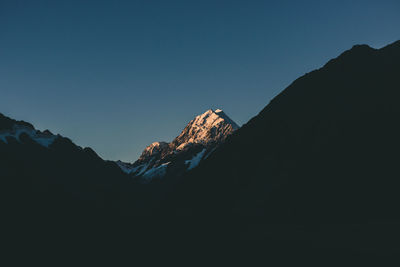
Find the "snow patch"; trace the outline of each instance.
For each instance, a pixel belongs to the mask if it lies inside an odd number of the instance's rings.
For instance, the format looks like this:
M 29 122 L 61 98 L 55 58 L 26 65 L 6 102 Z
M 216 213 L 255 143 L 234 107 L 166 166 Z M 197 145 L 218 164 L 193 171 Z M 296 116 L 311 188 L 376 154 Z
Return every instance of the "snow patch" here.
M 139 169 L 145 167 L 145 164 L 134 167 L 132 167 L 132 164 L 127 163 L 120 161 L 116 161 L 117 165 L 121 168 L 122 171 L 128 174 L 134 173 Z
M 204 149 L 197 154 L 190 160 L 186 160 L 185 163 L 185 164 L 189 164 L 188 169 L 189 170 L 190 170 L 196 167 L 200 162 L 203 157 L 204 153 L 205 153 L 206 149 Z
M 143 175 L 146 179 L 150 179 L 156 177 L 164 176 L 166 174 L 166 170 L 168 165 L 170 162 L 166 162 L 168 163 L 161 164 L 160 166 L 152 168 L 145 172 Z
M 15 138 L 18 142 L 22 142 L 20 140 L 20 135 L 24 133 L 28 135 L 31 139 L 40 145 L 46 147 L 48 147 L 53 143 L 57 136 L 51 134 L 45 133 L 43 133 L 39 131 L 26 126 L 18 125 L 14 125 L 12 130 L 5 131 L 1 131 L 0 134 L 0 138 L 3 142 L 7 144 L 7 137 L 11 137 Z

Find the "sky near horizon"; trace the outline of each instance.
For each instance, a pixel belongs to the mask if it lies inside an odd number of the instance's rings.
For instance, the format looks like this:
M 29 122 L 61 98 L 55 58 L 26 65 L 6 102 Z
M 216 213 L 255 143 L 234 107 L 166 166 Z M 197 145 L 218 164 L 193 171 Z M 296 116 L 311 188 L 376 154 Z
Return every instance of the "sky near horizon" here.
M 254 1 L 244 0 L 154 1 L 150 0 L 136 1 L 34 1 L 0 0 L 0 112 L 15 119 L 29 121 L 39 129 L 49 129 L 71 139 L 80 146 L 90 146 L 105 159 L 135 161 L 146 146 L 155 141 L 172 141 L 193 117 L 211 108 L 220 108 L 240 126 L 257 114 L 276 95 L 298 77 L 317 68 L 356 44 L 366 44 L 378 48 L 400 39 L 400 0 L 386 1 Z

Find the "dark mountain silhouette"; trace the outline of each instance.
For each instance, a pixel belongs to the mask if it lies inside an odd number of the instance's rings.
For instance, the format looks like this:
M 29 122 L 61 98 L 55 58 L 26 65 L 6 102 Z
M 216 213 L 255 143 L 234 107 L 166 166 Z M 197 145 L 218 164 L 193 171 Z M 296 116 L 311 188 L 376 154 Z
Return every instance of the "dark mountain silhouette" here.
M 171 195 L 172 207 L 180 214 L 203 216 L 254 218 L 265 223 L 295 223 L 304 224 L 365 222 L 400 219 L 398 208 L 400 201 L 400 172 L 398 168 L 400 143 L 400 104 L 400 40 L 381 49 L 374 49 L 366 45 L 357 45 L 330 61 L 326 65 L 299 78 L 275 98 L 255 117 L 237 131 L 199 167 L 185 177 L 175 193 Z
M 279 251 L 283 255 L 289 251 L 305 252 L 305 247 L 332 247 L 363 251 L 396 251 L 400 234 L 399 191 L 400 111 L 400 41 L 379 49 L 374 49 L 365 45 L 358 45 L 330 61 L 326 65 L 299 78 L 275 98 L 255 117 L 231 135 L 200 165 L 180 178 L 149 185 L 133 183 L 115 163 L 102 160 L 90 148 L 83 149 L 75 145 L 68 139 L 48 132 L 37 132 L 32 125 L 0 116 L 0 150 L 1 190 L 10 212 L 44 220 L 57 215 L 70 216 L 79 220 L 83 217 L 97 218 L 102 215 L 117 222 L 106 226 L 109 232 L 119 230 L 119 235 L 130 240 L 177 240 L 183 244 L 232 245 L 242 246 L 244 240 L 259 241 L 271 251 Z M 135 218 L 135 215 L 152 214 L 150 221 Z
M 128 176 L 113 162 L 103 160 L 90 148 L 81 148 L 68 139 L 59 135 L 54 135 L 49 131 L 40 132 L 27 122 L 13 120 L 0 114 L 0 159 L 1 193 L 7 203 L 5 208 L 10 212 L 22 216 L 33 216 L 44 220 L 58 216 L 67 217 L 87 217 L 101 215 L 117 216 L 147 214 L 152 208 L 152 199 L 158 199 L 151 192 L 157 196 L 157 186 L 143 188 L 140 184 L 134 184 Z

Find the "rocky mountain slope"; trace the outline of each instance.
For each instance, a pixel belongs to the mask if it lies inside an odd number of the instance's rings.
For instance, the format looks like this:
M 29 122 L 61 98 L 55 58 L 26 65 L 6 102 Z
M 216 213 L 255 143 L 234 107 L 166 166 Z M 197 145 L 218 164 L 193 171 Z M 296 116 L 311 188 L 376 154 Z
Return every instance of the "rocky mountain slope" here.
M 230 135 L 240 127 L 220 109 L 214 110 L 211 109 L 191 120 L 179 135 L 171 143 L 161 142 L 155 142 L 146 147 L 139 159 L 132 164 L 126 163 L 119 161 L 117 163 L 123 171 L 141 181 L 148 182 L 155 178 L 161 178 L 167 176 L 171 176 L 175 177 L 180 176 L 188 170 L 195 168 L 201 161 L 205 159 Z

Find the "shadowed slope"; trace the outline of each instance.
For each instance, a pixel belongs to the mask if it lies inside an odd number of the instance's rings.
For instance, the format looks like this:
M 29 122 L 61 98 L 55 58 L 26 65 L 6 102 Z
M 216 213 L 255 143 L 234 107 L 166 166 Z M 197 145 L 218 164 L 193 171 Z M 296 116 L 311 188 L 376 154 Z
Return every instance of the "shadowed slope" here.
M 400 41 L 378 50 L 362 45 L 356 46 L 330 61 L 322 68 L 307 74 L 292 83 L 255 117 L 230 137 L 202 166 L 195 170 L 183 181 L 173 204 L 186 212 L 197 214 L 228 214 L 261 216 L 269 220 L 304 220 L 308 221 L 333 220 L 400 218 L 397 208 L 400 203 L 400 197 L 398 193 L 400 172 L 397 166 L 399 161 L 400 109 L 398 102 L 400 98 Z M 186 199 L 184 206 L 178 199 Z

